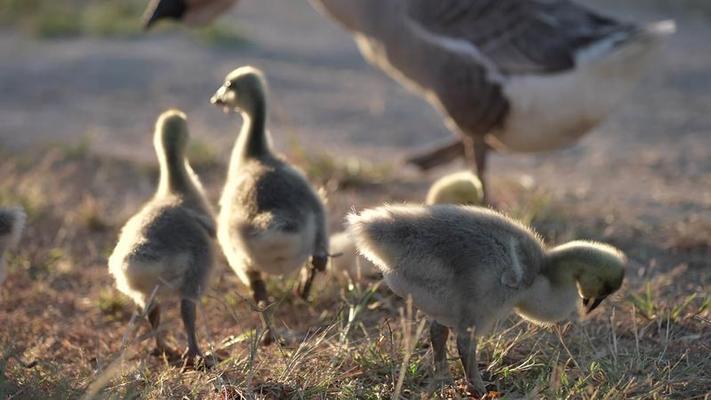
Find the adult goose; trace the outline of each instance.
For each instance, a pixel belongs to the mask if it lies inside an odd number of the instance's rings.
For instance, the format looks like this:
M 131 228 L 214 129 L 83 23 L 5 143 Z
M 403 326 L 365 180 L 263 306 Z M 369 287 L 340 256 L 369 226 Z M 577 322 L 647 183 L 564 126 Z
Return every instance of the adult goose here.
M 667 21 L 644 26 L 616 21 L 568 0 L 311 0 L 313 5 L 340 23 L 353 34 L 363 56 L 402 84 L 420 94 L 442 113 L 449 128 L 461 134 L 461 139 L 409 159 L 425 170 L 464 154 L 486 190 L 485 170 L 487 153 L 491 150 L 526 153 L 552 150 L 570 145 L 603 120 L 639 78 L 663 38 L 674 31 L 674 22 Z M 188 20 L 211 2 L 202 1 L 193 5 L 188 0 L 154 0 L 147 12 L 147 26 L 163 18 Z M 167 4 L 183 4 L 178 8 Z

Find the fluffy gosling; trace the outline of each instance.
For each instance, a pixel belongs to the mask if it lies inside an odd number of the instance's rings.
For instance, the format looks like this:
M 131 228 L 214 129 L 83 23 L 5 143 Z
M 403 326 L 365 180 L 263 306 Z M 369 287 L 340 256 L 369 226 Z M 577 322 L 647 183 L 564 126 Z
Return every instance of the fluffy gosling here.
M 0 284 L 2 284 L 6 278 L 5 261 L 5 252 L 14 248 L 19 241 L 25 224 L 26 216 L 23 209 L 19 207 L 15 207 L 13 208 L 0 208 Z
M 477 367 L 476 337 L 488 334 L 496 320 L 514 311 L 524 318 L 538 324 L 547 324 L 566 319 L 576 308 L 578 296 L 589 314 L 609 295 L 619 289 L 623 281 L 626 258 L 619 250 L 607 245 L 581 241 L 572 242 L 553 248 L 546 248 L 539 236 L 528 228 L 498 213 L 484 208 L 459 206 L 412 206 L 402 205 L 371 209 L 348 216 L 349 228 L 360 252 L 380 268 L 389 287 L 399 296 L 412 299 L 412 303 L 431 318 L 430 338 L 433 348 L 436 374 L 447 373 L 446 342 L 450 328 L 456 333 L 459 355 L 472 390 L 479 394 L 485 393 L 485 386 Z M 508 270 L 514 271 L 521 277 L 530 276 L 520 287 L 513 287 L 506 283 Z
M 221 200 L 218 221 L 218 240 L 231 267 L 242 281 L 250 287 L 255 303 L 264 305 L 269 301 L 262 274 L 281 275 L 298 271 L 310 257 L 311 267 L 300 289 L 300 296 L 307 300 L 316 271 L 324 271 L 328 258 L 328 235 L 325 212 L 322 201 L 303 175 L 272 151 L 270 135 L 266 128 L 267 105 L 265 91 L 265 79 L 260 70 L 246 66 L 232 71 L 210 101 L 228 111 L 241 112 L 243 123 L 232 153 L 228 174 Z
M 135 215 L 122 228 L 118 243 L 109 260 L 109 270 L 115 279 L 117 288 L 147 312 L 149 322 L 155 332 L 156 352 L 174 358 L 179 354 L 168 347 L 158 329 L 160 322 L 160 300 L 169 295 L 178 295 L 180 299 L 180 311 L 188 341 L 187 362 L 204 362 L 196 337 L 196 303 L 207 287 L 210 272 L 214 263 L 213 239 L 216 231 L 212 213 L 198 178 L 193 172 L 186 157 L 189 136 L 185 114 L 176 110 L 170 110 L 162 114 L 157 121 L 154 136 L 154 144 L 160 165 L 160 181 L 154 197 Z M 156 296 L 150 301 L 154 292 Z
M 428 191 L 426 198 L 426 204 L 430 205 L 439 204 L 484 205 L 481 181 L 470 171 L 463 171 L 443 176 L 432 184 Z M 364 277 L 379 275 L 379 270 L 374 264 L 359 256 L 354 242 L 348 232 L 339 232 L 330 237 L 330 253 L 335 256 L 329 261 L 329 272 L 339 280 L 359 281 Z

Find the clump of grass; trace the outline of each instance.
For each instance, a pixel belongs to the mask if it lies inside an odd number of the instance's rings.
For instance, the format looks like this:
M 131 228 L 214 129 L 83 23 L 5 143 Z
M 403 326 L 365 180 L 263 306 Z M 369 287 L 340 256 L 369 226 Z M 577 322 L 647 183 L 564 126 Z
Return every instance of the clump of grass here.
M 127 321 L 133 313 L 130 301 L 126 297 L 121 295 L 113 289 L 105 289 L 100 292 L 96 302 L 96 304 L 100 312 L 110 320 L 116 320 Z
M 104 1 L 99 2 L 84 0 L 75 0 L 59 2 L 50 0 L 0 0 L 0 23 L 6 26 L 16 27 L 34 36 L 44 38 L 70 37 L 82 35 L 105 36 L 126 36 L 140 32 L 140 17 L 144 6 L 143 2 L 138 0 Z
M 390 164 L 376 164 L 352 157 L 335 157 L 326 152 L 307 152 L 298 141 L 292 140 L 289 155 L 296 165 L 300 166 L 312 181 L 324 187 L 329 191 L 341 189 L 352 188 L 381 184 L 393 178 L 394 170 Z
M 218 21 L 213 24 L 195 31 L 195 35 L 200 41 L 209 45 L 224 47 L 243 47 L 249 45 L 250 43 L 243 31 L 233 23 L 227 23 Z
M 203 141 L 198 138 L 191 138 L 189 146 L 187 156 L 192 167 L 198 169 L 207 169 L 215 167 L 221 163 L 217 149 L 211 143 Z
M 73 0 L 58 1 L 52 0 L 0 0 L 0 26 L 12 27 L 38 38 L 59 38 L 85 36 L 98 37 L 134 37 L 143 34 L 142 15 L 147 2 L 143 0 L 115 0 L 111 1 Z M 219 22 L 204 28 L 190 31 L 195 38 L 207 44 L 223 46 L 243 46 L 248 42 L 242 32 L 232 25 Z M 163 27 L 158 30 L 167 29 Z

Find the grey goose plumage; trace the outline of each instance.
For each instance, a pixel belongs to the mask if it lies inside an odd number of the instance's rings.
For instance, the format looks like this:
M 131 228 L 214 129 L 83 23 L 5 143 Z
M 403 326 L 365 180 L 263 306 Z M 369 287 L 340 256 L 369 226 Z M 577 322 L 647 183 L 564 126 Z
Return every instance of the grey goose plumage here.
M 115 280 L 117 288 L 145 310 L 156 336 L 156 351 L 175 358 L 180 354 L 168 346 L 159 330 L 161 300 L 171 295 L 180 298 L 181 315 L 188 340 L 188 362 L 209 362 L 212 360 L 201 360 L 202 355 L 197 342 L 195 327 L 197 302 L 208 286 L 208 279 L 214 263 L 213 239 L 216 231 L 212 211 L 206 199 L 198 178 L 193 172 L 186 157 L 189 135 L 184 113 L 175 110 L 171 110 L 162 114 L 157 121 L 154 137 L 154 145 L 160 164 L 160 177 L 156 194 L 123 227 L 116 247 L 109 259 L 109 269 Z

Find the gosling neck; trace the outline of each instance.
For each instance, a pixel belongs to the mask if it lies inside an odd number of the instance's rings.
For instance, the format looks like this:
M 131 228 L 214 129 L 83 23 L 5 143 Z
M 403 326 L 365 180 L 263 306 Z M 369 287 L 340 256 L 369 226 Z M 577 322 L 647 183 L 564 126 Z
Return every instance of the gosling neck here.
M 159 152 L 160 176 L 157 194 L 159 196 L 170 194 L 178 194 L 182 195 L 191 194 L 197 189 L 192 179 L 187 161 L 184 155 L 178 152 L 164 151 Z
M 249 158 L 260 158 L 270 154 L 268 133 L 266 131 L 266 105 L 263 98 L 259 98 L 254 100 L 249 106 L 242 109 L 242 114 L 243 122 L 232 157 L 234 161 Z
M 571 262 L 570 255 L 559 252 L 552 252 L 546 255 L 541 270 L 541 274 L 537 277 L 532 286 L 524 292 L 516 307 L 516 312 L 523 317 L 533 322 L 544 324 L 560 321 L 569 317 L 577 308 L 579 297 L 576 284 L 577 278 L 582 272 L 582 268 L 579 263 Z

